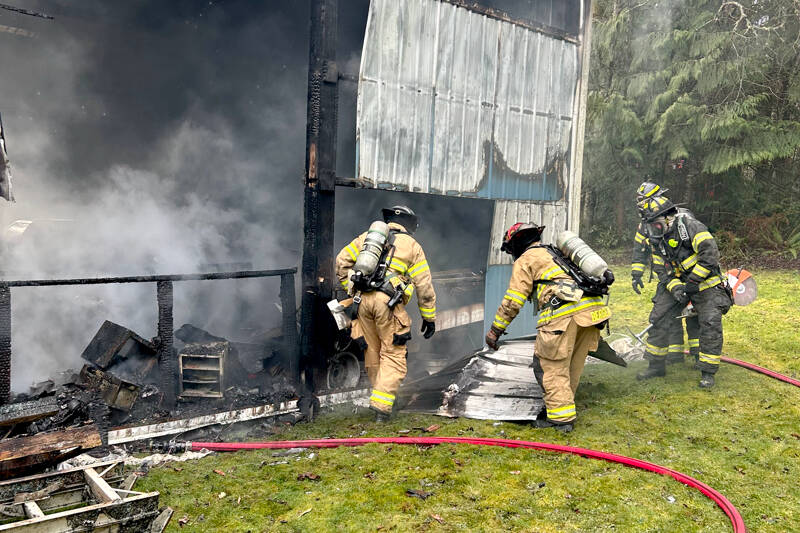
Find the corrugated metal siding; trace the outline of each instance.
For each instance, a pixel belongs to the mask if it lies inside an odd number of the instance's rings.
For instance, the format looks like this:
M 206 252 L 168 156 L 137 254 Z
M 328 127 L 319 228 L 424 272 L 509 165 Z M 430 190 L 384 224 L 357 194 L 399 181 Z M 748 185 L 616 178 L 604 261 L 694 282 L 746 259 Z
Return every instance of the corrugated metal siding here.
M 429 193 L 496 198 L 554 201 L 563 199 L 570 180 L 569 160 L 575 91 L 578 78 L 578 47 L 572 43 L 436 0 L 372 0 L 362 56 L 358 101 L 357 134 L 357 176 L 375 187 Z

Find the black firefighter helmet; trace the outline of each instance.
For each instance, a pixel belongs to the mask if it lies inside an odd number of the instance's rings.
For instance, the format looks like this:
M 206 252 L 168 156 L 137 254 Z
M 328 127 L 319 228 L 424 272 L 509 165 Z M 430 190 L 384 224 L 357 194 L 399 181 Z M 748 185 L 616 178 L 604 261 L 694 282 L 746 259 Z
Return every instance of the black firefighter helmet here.
M 520 257 L 529 246 L 534 243 L 539 241 L 545 226 L 538 226 L 534 224 L 517 222 L 506 231 L 502 245 L 500 250 L 513 256 L 515 260 Z
M 408 232 L 413 234 L 417 231 L 419 224 L 419 219 L 412 209 L 406 206 L 398 205 L 382 209 L 383 218 L 385 223 L 395 222 L 403 226 Z

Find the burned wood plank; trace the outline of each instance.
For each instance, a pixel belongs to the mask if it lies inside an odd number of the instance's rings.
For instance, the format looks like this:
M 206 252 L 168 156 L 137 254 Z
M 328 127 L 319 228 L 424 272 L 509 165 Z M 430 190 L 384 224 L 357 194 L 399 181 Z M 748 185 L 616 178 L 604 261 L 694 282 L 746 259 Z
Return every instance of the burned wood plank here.
M 15 533 L 70 533 L 76 531 L 148 531 L 154 520 L 159 516 L 158 505 L 159 492 L 152 492 L 108 503 L 101 503 L 6 524 L 0 526 L 0 531 L 11 531 Z
M 150 533 L 162 533 L 168 524 L 174 512 L 174 510 L 170 507 L 166 507 L 153 522 L 150 529 Z
M 41 508 L 34 502 L 25 502 L 22 504 L 24 511 L 25 515 L 29 518 L 37 518 L 44 517 L 45 515 Z
M 0 462 L 36 455 L 66 450 L 76 447 L 87 449 L 98 447 L 101 443 L 98 428 L 93 425 L 81 427 L 24 437 L 10 439 L 0 442 Z
M 61 483 L 62 487 L 50 495 L 50 499 L 42 501 L 40 506 L 45 510 L 63 505 L 69 505 L 80 501 L 80 494 L 77 495 L 77 499 L 70 494 L 76 491 L 80 493 L 84 490 L 86 485 L 84 472 L 85 466 L 71 469 L 32 475 L 0 482 L 0 504 L 10 504 L 14 502 L 17 495 L 24 493 L 31 494 L 44 491 L 55 483 Z M 120 483 L 123 479 L 123 464 L 117 460 L 92 464 L 93 468 L 113 467 L 104 477 L 110 484 Z
M 0 426 L 7 426 L 34 421 L 58 413 L 59 409 L 57 401 L 54 397 L 50 397 L 42 399 L 16 403 L 0 406 Z
M 95 469 L 91 468 L 88 468 L 84 470 L 86 481 L 96 499 L 101 502 L 110 502 L 122 499 L 117 492 L 99 475 Z

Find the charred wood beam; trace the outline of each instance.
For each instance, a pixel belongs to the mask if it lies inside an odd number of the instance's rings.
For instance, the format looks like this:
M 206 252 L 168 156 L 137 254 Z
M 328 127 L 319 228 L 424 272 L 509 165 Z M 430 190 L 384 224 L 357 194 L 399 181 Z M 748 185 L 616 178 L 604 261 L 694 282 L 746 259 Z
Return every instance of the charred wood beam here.
M 11 373 L 11 292 L 8 285 L 4 284 L 0 286 L 0 404 L 7 403 L 10 399 Z
M 176 371 L 176 359 L 173 347 L 173 287 L 171 281 L 158 281 L 157 288 L 158 322 L 157 326 L 159 366 L 161 381 L 162 402 L 165 407 L 171 410 L 175 407 L 176 397 L 175 385 Z
M 294 275 L 290 274 L 285 274 L 281 276 L 280 296 L 282 313 L 282 336 L 284 347 L 284 353 L 290 378 L 295 381 L 299 381 L 298 337 L 296 314 L 296 300 L 294 286 Z
M 302 265 L 301 365 L 313 369 L 324 368 L 326 358 L 332 350 L 332 340 L 335 336 L 335 326 L 324 303 L 333 296 L 334 225 L 336 150 L 336 140 L 338 113 L 338 91 L 339 71 L 336 63 L 338 0 L 310 0 L 310 31 L 304 207 L 304 243 Z M 313 372 L 305 374 L 310 386 L 314 386 Z
M 58 286 L 67 285 L 79 285 L 125 283 L 136 283 L 186 281 L 254 278 L 278 276 L 296 273 L 298 269 L 290 269 L 246 271 L 211 273 L 206 273 L 162 275 L 129 276 L 121 277 L 87 278 L 43 280 L 16 280 L 1 282 L 6 287 Z
M 21 14 L 45 19 L 54 20 L 53 16 L 43 13 L 21 8 L 5 4 L 0 4 L 0 9 L 11 11 Z

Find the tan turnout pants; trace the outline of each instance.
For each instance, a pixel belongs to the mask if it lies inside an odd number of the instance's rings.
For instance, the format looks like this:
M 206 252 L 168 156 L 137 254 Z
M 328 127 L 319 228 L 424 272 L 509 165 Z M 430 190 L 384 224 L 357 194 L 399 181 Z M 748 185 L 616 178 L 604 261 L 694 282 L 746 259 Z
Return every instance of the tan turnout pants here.
M 588 353 L 597 349 L 601 332 L 594 324 L 586 327 L 579 326 L 573 315 L 553 320 L 539 328 L 534 349 L 543 373 L 541 384 L 544 390 L 544 398 L 548 420 L 559 425 L 573 421 L 576 417 L 574 398 Z
M 398 303 L 392 310 L 387 307 L 389 296 L 376 291 L 362 294 L 362 300 L 358 312 L 359 329 L 364 336 L 367 346 L 365 354 L 365 367 L 373 389 L 370 401 L 371 408 L 390 413 L 394 404 L 396 392 L 407 373 L 407 351 L 406 344 L 410 337 L 410 319 L 402 303 Z

